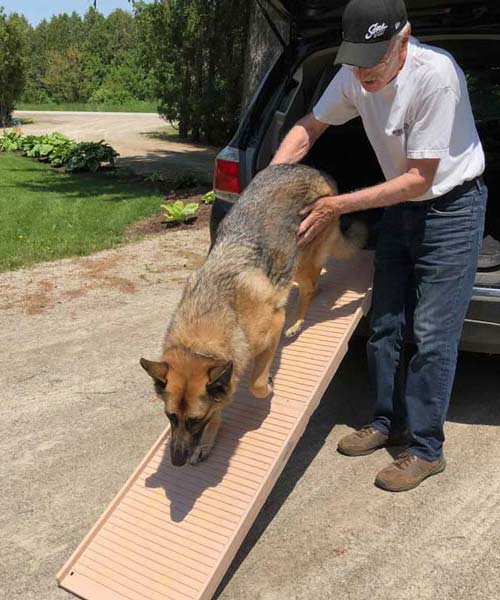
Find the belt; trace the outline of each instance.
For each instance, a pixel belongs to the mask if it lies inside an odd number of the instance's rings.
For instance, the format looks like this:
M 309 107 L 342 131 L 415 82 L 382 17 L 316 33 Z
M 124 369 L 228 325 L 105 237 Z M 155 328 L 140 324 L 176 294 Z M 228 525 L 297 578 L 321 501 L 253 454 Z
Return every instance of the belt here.
M 484 184 L 483 176 L 481 175 L 470 180 L 463 182 L 461 185 L 457 186 L 447 193 L 457 192 L 461 193 L 466 192 L 475 187 L 479 191 Z
M 408 201 L 398 204 L 393 205 L 394 207 L 401 206 L 414 208 L 432 205 L 441 201 L 450 200 L 451 198 L 460 196 L 475 188 L 480 191 L 484 183 L 483 177 L 481 175 L 469 180 L 468 180 L 457 186 L 456 186 L 444 194 L 435 198 L 422 201 Z

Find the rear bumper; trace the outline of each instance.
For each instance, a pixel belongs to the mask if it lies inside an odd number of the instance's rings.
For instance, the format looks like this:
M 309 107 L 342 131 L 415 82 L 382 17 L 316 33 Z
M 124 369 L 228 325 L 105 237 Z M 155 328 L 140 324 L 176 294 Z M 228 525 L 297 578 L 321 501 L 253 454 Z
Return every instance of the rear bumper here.
M 500 289 L 484 288 L 474 288 L 473 294 L 465 320 L 460 345 L 460 349 L 467 351 L 495 354 L 500 354 Z
M 500 289 L 474 288 L 474 294 L 471 300 L 464 324 L 459 348 L 464 351 L 500 355 Z M 369 324 L 371 316 L 371 311 L 360 323 L 355 334 L 367 338 L 370 334 Z M 406 340 L 411 343 L 411 339 Z

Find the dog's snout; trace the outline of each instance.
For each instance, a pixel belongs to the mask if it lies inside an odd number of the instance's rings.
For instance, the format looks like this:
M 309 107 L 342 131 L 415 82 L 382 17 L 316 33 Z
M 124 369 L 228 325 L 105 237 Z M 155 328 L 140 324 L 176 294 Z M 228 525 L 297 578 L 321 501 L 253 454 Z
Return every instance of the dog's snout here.
M 189 456 L 189 452 L 182 449 L 178 449 L 171 447 L 170 452 L 172 464 L 175 466 L 182 466 L 186 463 Z

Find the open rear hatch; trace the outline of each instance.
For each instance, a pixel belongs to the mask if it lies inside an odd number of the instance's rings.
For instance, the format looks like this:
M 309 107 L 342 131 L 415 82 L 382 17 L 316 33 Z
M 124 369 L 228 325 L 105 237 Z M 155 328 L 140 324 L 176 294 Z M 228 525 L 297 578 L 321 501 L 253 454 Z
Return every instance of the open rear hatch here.
M 457 27 L 469 31 L 474 30 L 483 31 L 487 30 L 498 31 L 498 24 L 500 20 L 500 3 L 496 0 L 406 0 L 407 9 L 410 22 L 426 28 L 429 32 L 436 28 L 442 33 L 444 28 L 451 27 L 458 33 Z M 261 6 L 272 6 L 280 16 L 290 22 L 290 42 L 296 42 L 301 43 L 340 31 L 342 14 L 347 2 L 343 0 L 258 0 Z
M 475 285 L 500 288 L 500 228 L 494 224 L 500 220 L 500 211 L 493 207 L 499 193 L 498 177 L 496 173 L 500 157 L 499 134 L 500 112 L 495 107 L 494 97 L 500 97 L 500 88 L 497 74 L 500 70 L 500 58 L 497 67 L 490 61 L 483 65 L 484 72 L 479 79 L 469 81 L 471 97 L 479 131 L 487 157 L 487 168 L 486 179 L 490 194 L 487 225 L 479 262 Z M 337 45 L 341 40 L 341 17 L 346 4 L 346 0 L 258 0 L 267 20 L 279 38 L 283 47 L 317 47 L 322 44 Z M 406 0 L 409 20 L 418 35 L 423 33 L 427 36 L 455 35 L 487 34 L 500 35 L 500 2 L 496 0 Z M 269 6 L 290 24 L 288 45 L 281 37 L 274 25 Z M 456 57 L 460 64 L 463 59 L 459 51 Z M 290 79 L 291 92 L 297 84 Z M 358 186 L 372 184 L 358 181 Z M 451 48 L 452 53 L 456 53 L 457 48 Z M 491 99 L 485 101 L 485 94 Z M 485 105 L 488 109 L 485 115 Z M 500 36 L 498 42 L 500 48 Z

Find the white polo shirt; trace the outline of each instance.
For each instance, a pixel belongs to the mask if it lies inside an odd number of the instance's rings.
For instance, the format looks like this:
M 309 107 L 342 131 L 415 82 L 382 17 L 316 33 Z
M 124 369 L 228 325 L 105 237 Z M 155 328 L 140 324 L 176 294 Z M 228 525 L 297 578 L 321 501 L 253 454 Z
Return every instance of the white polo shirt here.
M 313 113 L 318 120 L 333 125 L 340 125 L 357 116 L 361 117 L 368 137 L 373 147 L 386 179 L 392 179 L 407 171 L 407 158 L 440 158 L 433 186 L 423 195 L 413 200 L 426 200 L 441 196 L 456 186 L 481 174 L 484 170 L 484 154 L 474 121 L 464 74 L 451 55 L 443 50 L 423 44 L 411 36 L 406 61 L 396 78 L 376 94 L 365 91 L 351 70 L 343 67 L 337 73 L 314 108 Z

